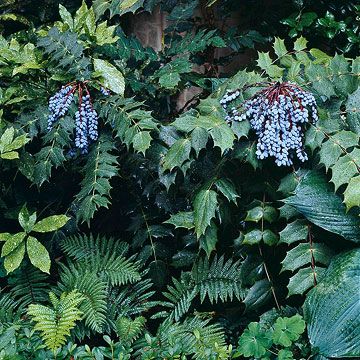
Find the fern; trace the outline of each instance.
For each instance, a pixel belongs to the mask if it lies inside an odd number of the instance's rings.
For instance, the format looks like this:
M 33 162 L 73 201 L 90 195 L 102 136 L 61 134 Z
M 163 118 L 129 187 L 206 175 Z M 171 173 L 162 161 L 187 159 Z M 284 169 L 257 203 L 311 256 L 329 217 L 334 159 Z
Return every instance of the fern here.
M 104 237 L 93 238 L 92 236 L 79 236 L 63 240 L 61 245 L 64 251 L 75 260 L 79 261 L 84 264 L 84 269 L 86 268 L 95 273 L 101 278 L 108 282 L 113 286 L 123 285 L 129 283 L 133 283 L 140 280 L 141 276 L 139 272 L 139 264 L 133 261 L 135 257 L 126 258 L 122 255 L 127 252 L 127 245 L 121 242 L 116 242 L 112 239 L 107 239 Z
M 8 282 L 10 289 L 9 294 L 10 292 L 11 297 L 17 301 L 20 309 L 26 308 L 29 304 L 33 303 L 46 301 L 48 297 L 48 293 L 50 286 L 48 280 L 49 276 L 35 267 L 27 265 L 12 273 L 8 278 Z
M 125 317 L 119 317 L 115 323 L 116 329 L 117 334 L 123 343 L 130 344 L 138 338 L 141 334 L 143 332 L 146 321 L 145 317 L 139 316 L 133 320 L 129 318 Z
M 84 177 L 81 183 L 81 189 L 75 199 L 78 207 L 77 216 L 78 221 L 83 222 L 89 222 L 98 208 L 103 207 L 107 208 L 110 203 L 109 195 L 111 190 L 110 179 L 117 175 L 118 171 L 116 157 L 110 153 L 114 149 L 114 145 L 112 141 L 108 136 L 102 135 L 89 154 L 87 158 L 87 162 L 83 170 Z
M 245 292 L 242 286 L 240 267 L 240 261 L 233 262 L 231 259 L 225 262 L 223 256 L 218 260 L 216 255 L 210 264 L 207 258 L 198 260 L 193 267 L 191 273 L 183 273 L 180 281 L 173 278 L 173 286 L 168 286 L 167 289 L 163 294 L 169 302 L 164 302 L 163 306 L 171 308 L 169 316 L 177 321 L 185 314 L 189 311 L 191 304 L 195 297 L 199 295 L 202 304 L 207 296 L 211 303 L 216 303 L 220 300 L 226 302 L 228 299 L 233 300 L 234 297 L 241 301 L 245 297 Z
M 67 266 L 61 265 L 60 281 L 58 286 L 61 291 L 77 290 L 85 298 L 79 309 L 84 313 L 85 326 L 97 332 L 102 332 L 106 329 L 115 328 L 115 319 L 119 316 L 127 316 L 138 315 L 147 310 L 154 305 L 148 299 L 153 295 L 154 291 L 148 291 L 152 285 L 148 279 L 141 280 L 144 274 L 139 273 L 140 264 L 134 261 L 134 256 L 127 258 L 125 256 L 128 250 L 128 245 L 112 238 L 79 235 L 63 239 L 61 243 L 61 248 L 73 261 L 69 260 Z
M 1 293 L 0 296 L 0 321 L 3 325 L 3 323 L 12 322 L 16 319 L 20 319 L 20 311 L 18 310 L 19 304 L 19 302 L 15 300 L 14 299 L 9 293 Z
M 199 289 L 201 302 L 204 301 L 207 295 L 211 303 L 219 301 L 219 297 L 224 303 L 229 299 L 232 301 L 235 296 L 240 302 L 244 295 L 244 291 L 242 287 L 242 282 L 240 274 L 240 261 L 233 262 L 231 258 L 224 263 L 224 258 L 223 256 L 218 260 L 216 255 L 211 264 L 209 262 L 208 258 L 200 259 L 196 265 L 192 268 L 192 276 Z
M 183 355 L 193 356 L 191 358 L 205 360 L 209 359 L 208 353 L 210 349 L 214 349 L 225 344 L 225 338 L 223 330 L 218 324 L 209 324 L 211 319 L 204 319 L 196 315 L 195 317 L 187 318 L 181 323 L 174 322 L 170 319 L 166 319 L 158 328 L 155 341 L 161 349 L 181 349 Z M 145 347 L 147 346 L 142 339 L 136 343 L 135 347 Z
M 51 308 L 43 305 L 35 304 L 29 304 L 28 313 L 32 318 L 35 323 L 34 329 L 40 332 L 43 340 L 49 349 L 55 352 L 59 347 L 66 343 L 66 339 L 70 335 L 70 331 L 74 328 L 76 321 L 81 319 L 82 312 L 78 308 L 79 304 L 84 300 L 81 294 L 76 291 L 73 291 L 69 293 L 63 293 L 59 299 L 51 291 L 49 295 L 52 306 Z
M 97 332 L 102 332 L 106 320 L 107 302 L 107 297 L 108 291 L 107 282 L 103 280 L 85 264 L 76 264 L 70 263 L 68 267 L 61 265 L 62 270 L 60 274 L 60 282 L 58 286 L 59 290 L 63 292 L 71 291 L 76 289 L 82 296 L 84 299 L 80 306 L 80 309 L 84 315 L 85 325 Z
M 150 300 L 153 295 L 154 295 L 155 291 L 151 290 L 152 286 L 152 283 L 150 279 L 144 279 L 134 284 L 128 285 L 119 289 L 117 288 L 112 289 L 109 295 L 108 302 L 109 309 L 108 314 L 109 319 L 115 319 L 118 317 L 127 317 L 140 315 L 158 304 L 158 302 Z
M 280 239 L 279 244 L 286 243 L 292 247 L 287 253 L 282 263 L 282 271 L 291 271 L 293 272 L 288 285 L 288 296 L 296 294 L 302 294 L 320 281 L 325 271 L 326 267 L 329 263 L 334 253 L 324 244 L 313 242 L 310 225 L 304 220 L 297 219 L 293 222 L 288 224 L 280 233 Z
M 50 55 L 51 60 L 59 66 L 76 75 L 81 74 L 83 77 L 90 64 L 90 60 L 83 55 L 83 47 L 77 40 L 77 35 L 68 31 L 61 33 L 57 27 L 52 27 L 49 31 L 47 35 L 38 41 L 38 46 L 43 47 L 45 51 L 45 53 Z
M 118 256 L 125 256 L 128 250 L 129 246 L 127 243 L 119 241 L 113 238 L 109 238 L 98 236 L 95 238 L 92 234 L 88 235 L 84 234 L 64 238 L 61 243 L 61 247 L 64 252 L 69 256 L 75 260 L 80 260 L 85 259 L 91 257 L 101 257 L 109 253 L 114 253 Z

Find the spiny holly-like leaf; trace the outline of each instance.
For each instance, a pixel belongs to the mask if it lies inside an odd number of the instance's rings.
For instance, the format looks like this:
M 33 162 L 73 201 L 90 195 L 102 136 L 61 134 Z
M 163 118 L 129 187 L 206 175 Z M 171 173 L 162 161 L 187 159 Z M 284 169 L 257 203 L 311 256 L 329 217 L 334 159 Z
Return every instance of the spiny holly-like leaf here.
M 285 258 L 282 262 L 282 271 L 288 270 L 295 271 L 303 266 L 311 263 L 313 257 L 317 263 L 325 265 L 329 265 L 333 253 L 326 245 L 318 243 L 314 243 L 311 245 L 308 243 L 300 243 L 300 244 L 288 251 Z
M 360 148 L 354 148 L 353 151 L 342 156 L 339 159 L 331 168 L 332 172 L 332 176 L 331 180 L 335 186 L 336 191 L 341 185 L 349 183 L 352 178 L 359 173 L 360 165 Z
M 355 92 L 348 96 L 348 99 L 346 103 L 347 118 L 347 122 L 348 122 L 352 131 L 358 134 L 360 134 L 360 113 L 359 109 L 360 97 L 360 86 Z
M 172 146 L 167 153 L 164 159 L 163 166 L 164 170 L 170 170 L 170 171 L 176 167 L 182 168 L 181 167 L 185 161 L 189 159 L 189 157 L 191 149 L 191 143 L 189 139 L 178 139 Z
M 275 37 L 274 46 L 273 45 L 275 53 L 279 58 L 282 57 L 287 54 L 288 51 L 287 50 L 285 45 L 284 40 L 277 37 Z
M 305 220 L 300 220 L 298 219 L 293 222 L 288 224 L 287 225 L 280 233 L 280 237 L 279 244 L 282 243 L 291 244 L 306 239 L 308 235 L 308 226 Z
M 152 138 L 149 131 L 140 131 L 134 136 L 133 140 L 133 144 L 134 150 L 142 153 L 145 155 L 146 150 L 149 148 L 152 140 Z
M 234 202 L 236 205 L 236 200 L 239 196 L 236 191 L 235 187 L 234 187 L 233 183 L 226 179 L 217 179 L 214 184 L 218 190 L 219 191 L 230 201 Z
M 303 37 L 301 35 L 294 43 L 294 50 L 297 51 L 301 51 L 305 49 L 306 49 L 308 41 Z
M 272 60 L 269 55 L 269 53 L 259 52 L 258 55 L 257 65 L 263 70 L 272 78 L 281 78 L 284 70 L 276 65 L 274 65 Z
M 301 269 L 293 275 L 290 279 L 288 286 L 288 293 L 287 297 L 297 294 L 304 294 L 308 290 L 314 286 L 316 282 L 321 280 L 326 270 L 327 269 L 317 266 L 313 269 L 309 267 Z
M 200 190 L 195 197 L 193 205 L 194 207 L 194 216 L 195 230 L 198 237 L 199 237 L 205 233 L 206 229 L 210 224 L 211 219 L 215 217 L 215 213 L 217 206 L 217 195 L 215 191 L 209 189 L 207 190 Z
M 360 205 L 360 175 L 358 175 L 350 180 L 348 185 L 344 193 L 344 203 L 345 203 L 348 210 L 353 207 L 355 206 L 359 207 Z
M 218 230 L 217 226 L 216 225 L 212 220 L 210 226 L 206 229 L 205 234 L 201 236 L 199 240 L 200 246 L 200 248 L 204 250 L 206 253 L 208 258 L 209 258 L 212 252 L 216 250 L 216 244 L 218 240 L 217 234 Z
M 171 215 L 170 219 L 167 220 L 163 223 L 166 223 L 171 224 L 175 226 L 175 228 L 183 228 L 190 229 L 194 228 L 194 216 L 193 212 L 179 212 L 179 213 Z
M 341 154 L 344 154 L 344 150 L 354 146 L 357 146 L 359 142 L 359 135 L 356 134 L 350 131 L 341 131 L 333 135 L 331 135 L 327 141 L 323 143 L 320 152 L 320 161 L 325 165 L 327 169 L 331 166 L 335 164 L 339 158 Z

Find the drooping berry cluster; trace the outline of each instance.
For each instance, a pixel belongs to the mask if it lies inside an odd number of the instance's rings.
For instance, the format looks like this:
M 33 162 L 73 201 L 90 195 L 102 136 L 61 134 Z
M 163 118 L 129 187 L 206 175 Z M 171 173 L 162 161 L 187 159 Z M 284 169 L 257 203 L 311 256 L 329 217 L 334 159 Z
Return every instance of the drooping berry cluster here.
M 49 99 L 49 104 L 48 108 L 50 113 L 48 117 L 48 130 L 51 130 L 54 123 L 67 112 L 74 98 L 74 90 L 71 84 L 63 87 Z
M 75 147 L 79 149 L 84 154 L 88 152 L 88 148 L 90 143 L 98 139 L 98 116 L 93 107 L 90 94 L 86 84 L 86 82 L 73 82 L 64 86 L 53 96 L 49 99 L 49 103 L 48 130 L 50 131 L 53 127 L 54 123 L 67 113 L 77 93 L 78 103 L 78 109 L 75 114 Z M 100 86 L 101 93 L 106 96 L 110 95 L 110 91 Z
M 295 84 L 288 82 L 280 83 L 269 83 L 266 88 L 259 91 L 251 98 L 242 103 L 239 108 L 229 105 L 240 96 L 240 90 L 231 91 L 233 92 L 228 91 L 220 102 L 227 113 L 226 120 L 229 122 L 249 119 L 251 126 L 255 131 L 258 137 L 256 154 L 259 159 L 264 159 L 270 156 L 275 157 L 275 163 L 279 166 L 289 166 L 293 164 L 294 154 L 302 163 L 308 159 L 303 143 L 304 135 L 304 124 L 310 122 L 314 123 L 318 120 L 317 105 L 314 96 L 310 93 L 305 91 Z M 255 84 L 256 87 L 263 84 Z

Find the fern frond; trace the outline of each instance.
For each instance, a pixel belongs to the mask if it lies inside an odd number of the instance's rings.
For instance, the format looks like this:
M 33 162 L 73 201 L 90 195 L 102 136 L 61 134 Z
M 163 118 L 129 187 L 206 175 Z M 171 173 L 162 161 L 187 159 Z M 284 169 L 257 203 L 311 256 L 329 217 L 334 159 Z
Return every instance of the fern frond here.
M 210 324 L 211 319 L 194 316 L 196 317 L 186 318 L 182 323 L 176 322 L 168 318 L 159 326 L 156 334 L 157 340 L 163 349 L 169 348 L 173 348 L 174 344 L 181 350 L 183 355 L 196 359 L 206 360 L 210 358 L 209 356 L 205 357 L 211 350 L 225 345 L 225 338 L 223 330 L 219 324 Z M 134 347 L 139 348 L 146 346 L 144 340 L 140 339 L 136 343 Z
M 66 339 L 70 334 L 71 329 L 75 327 L 76 321 L 81 319 L 82 312 L 78 308 L 79 304 L 83 301 L 82 295 L 76 291 L 73 291 L 69 293 L 63 293 L 59 299 L 52 293 L 49 294 L 50 300 L 52 304 L 52 307 L 48 307 L 40 304 L 30 304 L 28 310 L 28 315 L 30 315 L 35 323 L 34 329 L 40 332 L 43 340 L 45 344 L 50 350 L 55 351 L 61 346 L 66 343 Z
M 8 293 L 1 293 L 0 296 L 0 322 L 3 323 L 12 322 L 20 317 L 20 313 L 18 310 L 19 303 Z
M 119 317 L 115 323 L 116 329 L 117 334 L 122 343 L 130 344 L 138 338 L 141 334 L 143 332 L 146 321 L 145 317 L 139 316 L 133 320 L 127 317 Z
M 171 309 L 169 316 L 177 321 L 188 312 L 195 297 L 200 294 L 200 301 L 203 302 L 207 296 L 212 304 L 220 300 L 224 302 L 230 300 L 232 301 L 234 297 L 241 301 L 245 296 L 245 291 L 242 285 L 240 267 L 241 265 L 239 260 L 235 262 L 231 259 L 225 262 L 223 256 L 218 260 L 216 255 L 210 264 L 209 259 L 199 259 L 194 265 L 191 272 L 182 273 L 180 281 L 173 279 L 173 285 L 167 287 L 167 291 L 163 294 L 169 302 L 162 303 L 162 305 Z
M 17 301 L 19 305 L 19 309 L 23 309 L 27 307 L 30 303 L 34 303 L 47 301 L 48 297 L 48 292 L 50 288 L 50 285 L 48 280 L 49 276 L 35 267 L 26 265 L 27 266 L 21 268 L 10 275 L 8 279 L 8 284 L 10 288 L 9 292 L 12 298 L 13 298 Z
M 208 258 L 201 259 L 193 266 L 192 273 L 192 278 L 197 285 L 199 290 L 201 302 L 204 301 L 207 295 L 211 303 L 218 302 L 219 298 L 225 303 L 228 299 L 233 300 L 234 296 L 241 301 L 245 295 L 240 274 L 240 260 L 234 262 L 231 258 L 224 263 L 224 259 L 223 255 L 219 260 L 216 255 L 210 265 Z
M 170 318 L 174 318 L 176 322 L 185 314 L 188 312 L 193 300 L 196 296 L 198 292 L 198 289 L 192 281 L 185 280 L 183 275 L 180 281 L 174 278 L 172 280 L 173 282 L 173 286 L 167 286 L 167 291 L 162 294 L 171 302 L 163 303 L 166 307 L 170 307 L 171 311 L 169 315 Z
M 110 292 L 108 301 L 109 307 L 109 311 L 108 313 L 109 319 L 115 319 L 119 316 L 120 317 L 125 317 L 136 316 L 141 314 L 147 311 L 158 304 L 158 302 L 149 300 L 154 295 L 155 291 L 151 290 L 152 286 L 152 283 L 150 279 L 144 279 L 134 284 L 128 285 L 119 289 L 114 289 Z
M 107 208 L 110 203 L 110 189 L 111 191 L 110 179 L 117 175 L 118 171 L 117 164 L 117 157 L 110 152 L 114 149 L 114 144 L 111 138 L 105 135 L 102 135 L 92 149 L 87 157 L 87 161 L 83 169 L 84 178 L 81 182 L 81 189 L 75 199 L 78 206 L 77 217 L 78 221 L 83 222 L 89 222 L 93 217 L 95 212 L 101 207 Z
M 132 262 L 133 257 L 127 259 L 121 256 L 117 256 L 114 252 L 113 254 L 108 253 L 96 261 L 88 262 L 92 265 L 97 269 L 98 274 L 109 281 L 112 286 L 117 286 L 135 282 L 141 280 L 141 277 L 139 271 L 139 264 Z
M 96 257 L 100 257 L 104 256 L 109 253 L 111 254 L 114 253 L 118 256 L 125 256 L 128 250 L 129 246 L 126 242 L 122 242 L 117 240 L 113 238 L 108 238 L 99 235 L 95 238 L 92 234 L 88 235 L 84 234 L 64 238 L 61 243 L 61 248 L 65 254 L 69 256 L 75 260 L 80 260 L 88 258 Z
M 98 275 L 85 265 L 77 264 L 69 263 L 68 267 L 61 264 L 60 282 L 58 286 L 62 292 L 68 292 L 74 290 L 78 291 L 84 299 L 80 306 L 80 310 L 83 312 L 86 326 L 97 332 L 101 332 L 106 321 L 107 303 L 107 299 L 108 291 L 107 282 L 99 278 Z

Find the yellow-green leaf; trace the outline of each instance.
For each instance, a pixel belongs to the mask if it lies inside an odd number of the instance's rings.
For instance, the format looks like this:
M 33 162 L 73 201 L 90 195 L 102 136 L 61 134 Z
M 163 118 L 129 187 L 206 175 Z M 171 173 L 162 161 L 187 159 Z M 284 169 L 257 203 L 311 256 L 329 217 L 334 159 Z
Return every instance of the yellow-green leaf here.
M 12 235 L 9 236 L 6 241 L 2 248 L 1 256 L 3 257 L 8 255 L 18 247 L 23 241 L 26 235 L 26 233 L 25 232 L 22 232 Z
M 65 225 L 68 221 L 70 219 L 68 216 L 64 215 L 53 215 L 42 220 L 35 224 L 35 225 L 32 230 L 36 232 L 44 233 L 45 232 L 51 232 L 59 229 Z
M 123 95 L 125 88 L 125 82 L 123 74 L 114 66 L 108 62 L 104 60 L 98 59 L 94 59 L 94 69 L 103 77 L 104 81 L 104 86 L 112 91 L 117 94 Z
M 27 253 L 31 262 L 34 266 L 38 268 L 42 271 L 48 273 L 50 272 L 50 268 L 51 262 L 48 251 L 47 250 L 37 239 L 31 236 L 29 236 L 27 240 Z
M 22 242 L 18 247 L 7 256 L 5 258 L 4 262 L 4 266 L 8 274 L 9 273 L 13 271 L 19 267 L 24 257 L 25 253 L 25 242 Z

